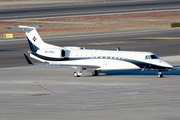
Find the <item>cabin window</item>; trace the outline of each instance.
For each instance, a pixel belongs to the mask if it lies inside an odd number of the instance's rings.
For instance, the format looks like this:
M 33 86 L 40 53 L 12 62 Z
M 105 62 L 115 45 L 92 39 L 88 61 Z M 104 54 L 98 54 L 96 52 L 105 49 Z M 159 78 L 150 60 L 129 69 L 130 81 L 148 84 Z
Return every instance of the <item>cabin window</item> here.
M 147 61 L 147 59 L 151 59 L 151 58 L 148 54 L 145 58 Z

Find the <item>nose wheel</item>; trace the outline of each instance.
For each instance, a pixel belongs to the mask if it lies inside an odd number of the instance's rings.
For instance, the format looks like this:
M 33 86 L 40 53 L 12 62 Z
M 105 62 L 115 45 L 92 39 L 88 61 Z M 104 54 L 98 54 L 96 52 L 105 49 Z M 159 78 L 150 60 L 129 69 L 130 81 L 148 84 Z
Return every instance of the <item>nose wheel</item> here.
M 158 71 L 158 78 L 164 78 L 164 75 L 163 77 L 162 72 Z

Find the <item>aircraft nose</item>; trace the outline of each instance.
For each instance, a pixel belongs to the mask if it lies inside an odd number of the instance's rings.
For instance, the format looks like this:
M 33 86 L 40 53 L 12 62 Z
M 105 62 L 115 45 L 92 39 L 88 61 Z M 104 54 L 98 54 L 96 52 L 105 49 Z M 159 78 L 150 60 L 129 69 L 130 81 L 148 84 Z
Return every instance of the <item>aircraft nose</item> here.
M 173 69 L 173 66 L 169 64 L 169 68 L 172 69 Z
M 167 62 L 165 62 L 165 66 L 169 69 L 173 69 L 173 66 Z

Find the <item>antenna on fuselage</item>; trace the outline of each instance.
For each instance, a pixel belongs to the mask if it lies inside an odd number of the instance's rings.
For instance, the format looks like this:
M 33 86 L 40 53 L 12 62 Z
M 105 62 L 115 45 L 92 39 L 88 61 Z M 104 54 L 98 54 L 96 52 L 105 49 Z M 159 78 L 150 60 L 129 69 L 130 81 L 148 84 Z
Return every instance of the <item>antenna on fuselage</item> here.
M 117 51 L 121 51 L 119 46 L 117 49 Z

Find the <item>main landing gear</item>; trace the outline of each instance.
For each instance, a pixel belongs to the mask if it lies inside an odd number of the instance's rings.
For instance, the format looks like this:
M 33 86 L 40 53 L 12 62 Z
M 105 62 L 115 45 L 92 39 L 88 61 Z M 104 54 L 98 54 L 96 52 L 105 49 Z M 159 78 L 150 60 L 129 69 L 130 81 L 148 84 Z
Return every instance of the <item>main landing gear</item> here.
M 100 72 L 101 71 L 95 70 L 96 71 L 92 72 L 93 77 L 94 76 L 98 76 Z
M 82 71 L 86 69 L 80 68 L 82 67 L 77 67 L 76 71 L 73 73 L 74 77 L 80 77 L 82 75 Z M 94 76 L 98 76 L 100 72 L 100 70 L 96 70 L 92 72 L 93 77 Z
M 74 72 L 73 76 L 74 74 L 74 77 L 79 77 L 83 74 L 81 73 Z
M 77 68 L 73 75 L 75 76 L 73 77 L 80 77 L 82 74 L 82 68 L 81 67 L 77 67 Z

